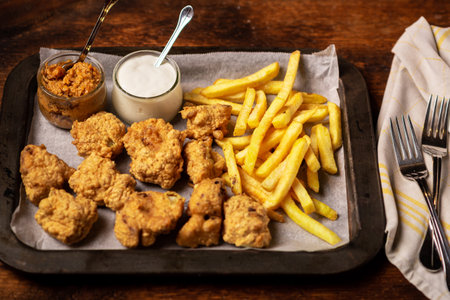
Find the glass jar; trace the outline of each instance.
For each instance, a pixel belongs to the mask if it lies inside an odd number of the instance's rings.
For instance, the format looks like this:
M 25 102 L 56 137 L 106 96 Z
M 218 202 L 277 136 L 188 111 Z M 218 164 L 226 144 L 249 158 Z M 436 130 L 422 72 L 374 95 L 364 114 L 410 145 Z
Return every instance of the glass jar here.
M 123 57 L 116 65 L 113 72 L 113 79 L 112 102 L 115 110 L 122 119 L 130 124 L 152 118 L 161 118 L 168 122 L 174 118 L 178 112 L 182 103 L 183 95 L 180 80 L 181 82 L 180 70 L 176 62 L 167 57 L 159 68 L 154 68 L 153 63 L 159 56 L 160 52 L 149 50 L 141 50 L 129 54 Z M 122 86 L 121 83 L 128 81 L 128 86 Z M 131 91 L 139 89 L 139 93 Z M 150 80 L 142 80 L 146 78 Z M 161 68 L 166 68 L 165 71 Z M 145 96 L 147 94 L 152 96 Z
M 100 74 L 100 80 L 95 88 L 89 92 L 83 95 L 70 97 L 61 95 L 49 90 L 44 81 L 44 75 L 43 70 L 48 66 L 65 62 L 69 60 L 76 61 L 79 56 L 79 52 L 61 52 L 46 59 L 40 66 L 38 70 L 37 77 L 38 87 L 37 92 L 37 96 L 40 110 L 46 119 L 52 124 L 58 127 L 71 130 L 72 124 L 75 120 L 79 121 L 83 121 L 91 115 L 106 108 L 106 88 L 104 71 L 102 65 L 95 59 L 91 57 L 86 57 L 84 62 L 88 63 L 98 70 Z M 75 80 L 90 80 L 86 77 L 83 77 L 83 72 L 74 74 L 81 77 L 75 78 Z

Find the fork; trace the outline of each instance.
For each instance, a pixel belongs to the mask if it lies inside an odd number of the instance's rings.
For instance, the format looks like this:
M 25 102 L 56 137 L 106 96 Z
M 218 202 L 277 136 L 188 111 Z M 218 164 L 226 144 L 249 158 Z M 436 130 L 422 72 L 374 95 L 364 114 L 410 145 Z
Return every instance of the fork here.
M 447 155 L 448 114 L 449 105 L 449 101 L 443 98 L 437 110 L 439 98 L 437 95 L 433 105 L 433 97 L 431 94 L 427 107 L 422 136 L 422 147 L 423 151 L 429 154 L 433 157 L 433 201 L 438 217 L 440 214 L 440 194 L 441 174 L 442 158 Z M 419 257 L 423 266 L 430 270 L 439 270 L 441 265 L 436 253 L 430 230 L 428 230 L 422 246 Z
M 430 215 L 429 226 L 431 229 L 433 237 L 443 268 L 444 273 L 446 277 L 447 287 L 450 288 L 450 249 L 441 223 L 439 219 L 432 201 L 432 197 L 425 178 L 429 175 L 426 168 L 422 154 L 419 147 L 409 115 L 408 114 L 409 132 L 403 115 L 402 118 L 403 138 L 397 117 L 395 119 L 396 127 L 395 129 L 391 118 L 390 121 L 390 130 L 395 156 L 401 172 L 408 180 L 415 180 L 418 184 L 424 196 Z

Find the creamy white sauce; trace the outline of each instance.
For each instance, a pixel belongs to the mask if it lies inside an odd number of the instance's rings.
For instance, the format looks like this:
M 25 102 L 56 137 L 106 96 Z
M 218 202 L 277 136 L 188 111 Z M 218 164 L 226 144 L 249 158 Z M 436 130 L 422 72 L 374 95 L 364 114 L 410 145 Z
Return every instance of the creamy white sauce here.
M 170 63 L 166 62 L 156 69 L 153 65 L 160 53 L 149 50 L 141 50 L 143 51 L 134 52 L 125 57 L 115 66 L 113 77 L 112 102 L 115 110 L 121 118 L 123 120 L 130 124 L 151 118 L 162 118 L 168 122 L 176 116 L 181 106 L 183 97 L 182 88 L 180 82 L 180 77 L 179 70 L 175 62 Z
M 116 73 L 118 84 L 128 93 L 140 97 L 154 97 L 162 94 L 169 90 L 174 84 L 176 80 L 176 72 L 170 63 L 162 63 L 159 68 L 154 67 L 154 63 L 157 59 L 156 56 L 145 54 L 133 56 L 123 62 Z

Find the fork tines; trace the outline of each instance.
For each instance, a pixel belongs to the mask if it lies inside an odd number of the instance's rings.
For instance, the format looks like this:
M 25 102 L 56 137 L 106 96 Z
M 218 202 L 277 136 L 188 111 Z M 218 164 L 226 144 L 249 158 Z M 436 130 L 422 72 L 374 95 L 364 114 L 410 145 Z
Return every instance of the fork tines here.
M 420 150 L 419 146 L 413 127 L 410 117 L 407 115 L 409 126 L 409 133 L 407 126 L 404 115 L 402 118 L 402 123 L 403 135 L 397 118 L 395 116 L 395 122 L 396 126 L 393 125 L 392 119 L 390 119 L 390 125 L 391 137 L 396 158 L 399 163 L 405 160 L 414 160 L 416 159 L 423 160 L 422 152 Z
M 444 134 L 448 125 L 448 120 L 447 116 L 448 116 L 449 105 L 450 101 L 444 97 L 442 99 L 440 102 L 438 114 L 432 112 L 432 119 L 429 118 L 430 114 L 430 110 L 433 104 L 433 112 L 436 112 L 437 107 L 439 100 L 439 96 L 437 96 L 433 102 L 433 95 L 431 95 L 427 106 L 426 117 L 424 124 L 424 131 L 426 135 L 430 137 L 444 139 Z M 435 117 L 438 116 L 438 118 Z

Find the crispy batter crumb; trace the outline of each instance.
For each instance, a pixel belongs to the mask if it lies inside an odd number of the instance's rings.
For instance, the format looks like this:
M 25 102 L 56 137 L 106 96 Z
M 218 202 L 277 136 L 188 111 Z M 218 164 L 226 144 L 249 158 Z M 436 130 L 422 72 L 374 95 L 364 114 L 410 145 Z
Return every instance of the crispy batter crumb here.
M 193 248 L 202 245 L 207 246 L 216 245 L 219 243 L 222 221 L 222 206 L 226 195 L 223 182 L 219 177 L 215 179 L 205 179 L 196 185 L 195 186 L 188 205 L 191 218 L 184 225 L 179 232 L 176 241 L 178 245 Z
M 163 193 L 150 191 L 138 192 L 132 194 L 121 210 L 116 212 L 116 220 L 114 230 L 116 237 L 121 244 L 129 248 L 134 248 L 141 244 L 143 246 L 149 246 L 153 244 L 159 234 L 166 234 L 175 228 L 177 221 L 182 215 L 185 199 L 176 193 L 170 191 Z
M 144 121 L 133 123 L 124 137 L 124 144 L 127 151 L 132 160 L 130 167 L 130 173 L 136 178 L 141 181 L 160 185 L 163 189 L 170 189 L 180 177 L 183 167 L 182 149 L 185 136 L 183 133 L 173 128 L 171 124 L 166 122 L 162 119 L 148 119 Z
M 48 234 L 60 241 L 68 245 L 76 243 L 85 238 L 88 234 L 98 217 L 96 204 L 92 201 L 84 197 L 80 196 L 74 197 L 65 191 L 52 188 L 48 197 L 42 200 L 39 204 L 39 208 L 35 215 L 36 220 Z
M 115 164 L 112 160 L 100 156 L 95 153 L 93 153 L 84 160 L 78 167 L 77 171 L 70 177 L 69 182 L 70 187 L 78 194 L 95 201 L 99 205 L 105 205 L 113 210 L 118 210 L 122 208 L 125 202 L 134 191 L 136 183 L 132 176 L 125 174 L 120 174 L 115 168 Z
M 269 219 L 266 211 L 262 204 L 252 198 L 245 195 L 239 195 L 229 198 L 224 204 L 224 215 L 225 213 L 223 236 L 224 241 L 231 244 L 234 244 L 239 247 L 251 247 L 260 248 L 269 246 L 271 239 L 271 235 L 268 227 Z
M 225 164 L 225 162 L 222 156 L 212 150 L 212 139 L 209 137 L 203 140 L 192 140 L 185 145 L 183 151 L 186 166 L 186 170 L 192 182 L 196 184 L 207 178 L 213 178 L 220 177 L 223 171 Z
M 220 141 L 227 133 L 227 125 L 231 116 L 231 106 L 217 104 L 213 105 L 185 106 L 181 112 L 182 119 L 187 119 L 187 128 L 185 131 L 188 138 L 198 139 L 209 136 L 212 136 Z
M 33 204 L 38 205 L 41 200 L 42 199 L 48 196 L 51 187 L 58 188 L 62 188 L 69 178 L 76 169 L 70 167 L 55 155 L 47 152 L 46 147 L 43 145 L 38 146 L 29 144 L 22 150 L 20 158 L 20 171 L 27 197 Z
M 79 155 L 85 157 L 94 152 L 101 156 L 108 158 L 113 158 L 121 153 L 123 149 L 123 137 L 126 132 L 126 126 L 114 115 L 105 111 L 101 111 L 82 122 L 74 121 L 70 132 L 74 140 L 71 142 L 76 146 Z

